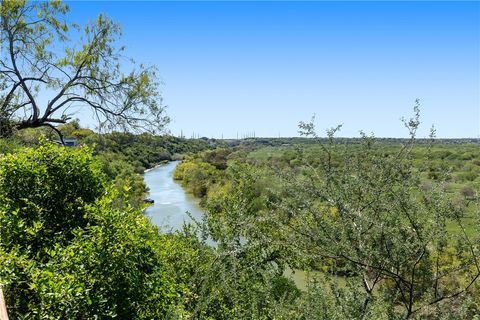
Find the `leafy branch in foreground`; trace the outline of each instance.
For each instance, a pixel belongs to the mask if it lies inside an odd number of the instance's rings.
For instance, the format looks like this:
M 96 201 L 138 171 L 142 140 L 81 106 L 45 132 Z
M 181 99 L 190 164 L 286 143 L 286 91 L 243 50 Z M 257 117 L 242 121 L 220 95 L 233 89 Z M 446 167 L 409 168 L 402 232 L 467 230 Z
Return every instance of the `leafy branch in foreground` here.
M 320 148 L 320 153 L 313 159 L 300 151 L 299 156 L 302 162 L 300 173 L 283 171 L 280 177 L 284 185 L 277 198 L 281 201 L 270 204 L 275 213 L 269 221 L 282 230 L 279 242 L 295 247 L 298 255 L 311 263 L 332 265 L 332 274 L 345 274 L 361 283 L 366 294 L 362 302 L 365 315 L 369 311 L 370 305 L 381 297 L 396 307 L 397 313 L 401 308 L 404 319 L 433 313 L 436 306 L 454 303 L 471 291 L 480 276 L 478 245 L 479 241 L 478 232 L 472 235 L 465 230 L 463 210 L 452 203 L 445 192 L 445 180 L 436 181 L 429 190 L 422 189 L 419 168 L 415 168 L 411 156 L 416 141 L 415 137 L 420 121 L 417 101 L 414 118 L 404 122 L 410 134 L 410 140 L 398 151 L 388 154 L 377 145 L 374 137 L 362 136 L 361 147 L 353 151 L 345 146 L 335 144 L 332 139 Z M 315 128 L 311 123 L 301 125 L 311 135 Z M 447 229 L 449 225 L 455 225 L 458 233 Z
M 40 2 L 10 1 L 2 0 L 0 10 L 1 59 L 0 68 L 0 133 L 8 134 L 12 128 L 19 129 L 47 126 L 58 132 L 54 125 L 66 123 L 75 111 L 89 109 L 98 121 L 100 128 L 111 129 L 115 128 L 156 131 L 161 131 L 169 120 L 162 105 L 154 68 L 141 65 L 136 67 L 132 60 L 128 61 L 123 55 L 124 48 L 115 45 L 121 33 L 119 25 L 102 15 L 88 24 L 82 29 L 75 24 L 69 24 L 64 20 L 69 7 L 59 1 Z M 78 44 L 70 38 L 78 38 Z M 132 71 L 125 73 L 129 66 Z

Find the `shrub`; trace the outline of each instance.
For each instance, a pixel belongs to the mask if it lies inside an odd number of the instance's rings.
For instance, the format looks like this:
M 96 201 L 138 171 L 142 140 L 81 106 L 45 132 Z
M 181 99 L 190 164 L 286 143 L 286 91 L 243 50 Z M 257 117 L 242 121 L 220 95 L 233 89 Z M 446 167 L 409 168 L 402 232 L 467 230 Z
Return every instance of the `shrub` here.
M 466 199 L 473 199 L 475 196 L 475 191 L 469 186 L 463 186 L 460 192 Z
M 18 153 L 5 155 L 0 160 L 0 231 L 2 242 L 7 249 L 11 249 L 15 246 L 29 249 L 32 255 L 36 255 L 41 249 L 72 238 L 71 231 L 77 228 L 84 228 L 89 222 L 85 210 L 85 205 L 93 202 L 105 192 L 105 178 L 100 169 L 99 163 L 95 161 L 88 146 L 75 149 L 68 149 L 44 142 L 38 149 L 31 148 L 21 149 Z

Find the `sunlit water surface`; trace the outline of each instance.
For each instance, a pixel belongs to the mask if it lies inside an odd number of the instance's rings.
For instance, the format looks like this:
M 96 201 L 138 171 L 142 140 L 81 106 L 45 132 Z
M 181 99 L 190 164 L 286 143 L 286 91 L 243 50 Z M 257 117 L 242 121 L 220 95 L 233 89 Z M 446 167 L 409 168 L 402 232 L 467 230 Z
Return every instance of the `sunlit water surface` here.
M 152 223 L 160 227 L 163 232 L 169 232 L 181 229 L 184 223 L 193 222 L 187 213 L 188 211 L 195 220 L 200 220 L 204 214 L 199 205 L 199 200 L 184 191 L 180 184 L 173 180 L 173 172 L 179 161 L 174 161 L 157 167 L 145 173 L 144 178 L 145 182 L 149 189 L 149 197 L 154 200 L 154 204 L 148 207 L 145 211 L 145 215 L 150 218 Z

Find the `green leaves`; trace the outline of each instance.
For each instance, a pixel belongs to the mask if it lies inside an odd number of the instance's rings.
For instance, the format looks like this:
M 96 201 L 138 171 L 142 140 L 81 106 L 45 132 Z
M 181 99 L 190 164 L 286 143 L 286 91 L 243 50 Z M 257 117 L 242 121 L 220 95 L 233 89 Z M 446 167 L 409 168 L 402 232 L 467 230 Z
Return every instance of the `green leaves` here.
M 60 123 L 66 123 L 69 118 L 64 111 L 73 105 L 89 111 L 98 119 L 100 128 L 110 130 L 116 129 L 161 132 L 169 121 L 162 103 L 154 68 L 135 64 L 132 59 L 127 67 L 119 63 L 126 60 L 123 55 L 124 47 L 117 44 L 121 34 L 120 27 L 110 19 L 101 14 L 82 29 L 72 23 L 72 29 L 66 22 L 65 15 L 68 11 L 67 5 L 57 1 L 42 2 L 4 1 L 1 6 L 1 47 L 6 58 L 2 60 L 4 67 L 0 72 L 0 112 L 7 122 L 12 121 L 17 129 L 34 128 L 41 126 L 51 127 Z M 46 104 L 38 100 L 37 95 L 41 90 L 52 93 Z M 79 43 L 68 41 L 71 36 L 80 39 Z M 25 117 L 18 116 L 20 108 Z
M 43 248 L 54 242 L 67 240 L 70 236 L 70 230 L 84 226 L 88 223 L 83 206 L 88 203 L 92 203 L 103 193 L 105 181 L 98 163 L 94 161 L 88 148 L 84 147 L 74 150 L 69 150 L 58 147 L 53 144 L 44 143 L 37 149 L 25 149 L 17 153 L 4 156 L 0 161 L 0 189 L 3 196 L 0 200 L 0 208 L 6 223 L 15 219 L 19 234 L 0 227 L 3 243 L 9 248 L 15 245 L 31 246 L 33 256 Z M 32 238 L 26 239 L 21 234 L 23 227 Z M 19 237 L 27 242 L 19 241 Z
M 333 138 L 338 127 L 327 132 L 328 139 L 317 139 L 304 145 L 275 150 L 278 155 L 261 158 L 249 155 L 230 157 L 228 162 L 217 161 L 217 150 L 185 158 L 173 175 L 188 187 L 205 186 L 202 203 L 207 211 L 204 229 L 216 242 L 219 262 L 215 262 L 216 277 L 233 277 L 232 281 L 221 278 L 221 285 L 209 278 L 219 291 L 208 292 L 204 298 L 213 297 L 220 314 L 235 317 L 261 317 L 273 309 L 286 318 L 323 319 L 469 318 L 476 314 L 479 296 L 477 285 L 480 274 L 479 261 L 478 204 L 472 191 L 450 186 L 455 182 L 476 183 L 476 176 L 466 179 L 448 166 L 455 164 L 458 170 L 473 171 L 478 146 L 441 146 L 416 144 L 415 133 L 420 122 L 417 102 L 414 117 L 405 123 L 412 137 L 403 144 L 394 145 L 363 134 L 351 144 Z M 275 282 L 271 276 L 288 264 L 292 268 L 306 269 L 321 275 L 318 282 L 282 309 L 270 300 L 263 305 L 264 309 L 252 307 L 253 313 L 245 312 L 243 303 L 246 296 L 252 301 L 272 299 L 268 286 Z M 218 168 L 214 175 L 205 174 L 208 163 Z M 303 123 L 301 128 L 307 132 L 314 130 L 313 124 Z M 458 203 L 457 195 L 472 197 L 468 202 Z M 460 160 L 462 152 L 469 155 L 460 161 L 443 161 L 447 157 Z M 231 292 L 232 300 L 222 300 L 222 292 Z M 255 289 L 259 282 L 265 287 L 261 294 Z M 435 166 L 435 178 L 428 175 Z M 246 271 L 244 263 L 252 269 Z

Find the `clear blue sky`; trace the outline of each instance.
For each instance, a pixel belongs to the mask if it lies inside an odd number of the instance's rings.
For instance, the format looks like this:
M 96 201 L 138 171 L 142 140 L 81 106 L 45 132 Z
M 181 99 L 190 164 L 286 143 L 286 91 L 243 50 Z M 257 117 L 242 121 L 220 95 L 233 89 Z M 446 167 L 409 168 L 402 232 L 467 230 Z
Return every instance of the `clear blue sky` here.
M 168 114 L 174 119 L 169 128 L 174 135 L 182 130 L 187 137 L 193 132 L 209 137 L 233 137 L 255 131 L 256 136 L 297 136 L 297 122 L 309 120 L 315 112 L 319 131 L 343 123 L 340 136 L 357 136 L 360 129 L 380 137 L 404 137 L 407 133 L 399 118 L 411 115 L 415 98 L 420 98 L 423 126 L 419 136 L 426 136 L 431 125 L 436 125 L 438 137 L 480 137 L 480 2 L 137 2 L 123 1 L 119 2 L 70 2 L 70 20 L 82 23 L 102 12 L 121 24 L 123 32 L 121 43 L 127 46 L 127 54 L 140 62 L 157 65 L 163 82 L 162 90 Z

